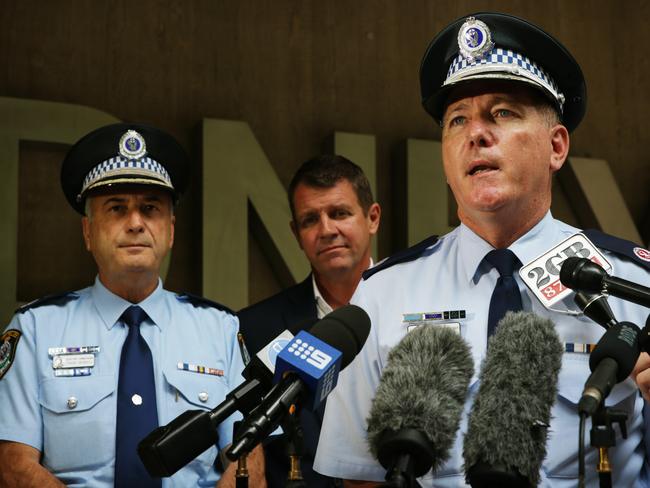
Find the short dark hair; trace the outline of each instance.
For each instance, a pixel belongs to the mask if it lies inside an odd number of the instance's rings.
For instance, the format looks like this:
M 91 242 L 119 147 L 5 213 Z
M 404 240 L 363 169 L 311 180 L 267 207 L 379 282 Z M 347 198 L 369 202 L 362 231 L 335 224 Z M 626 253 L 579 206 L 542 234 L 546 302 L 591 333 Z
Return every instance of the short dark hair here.
M 343 156 L 337 155 L 320 155 L 304 162 L 293 176 L 288 189 L 288 199 L 293 219 L 295 220 L 294 196 L 296 189 L 299 184 L 317 188 L 332 188 L 342 180 L 347 180 L 352 185 L 364 214 L 366 216 L 374 200 L 368 179 L 360 167 Z

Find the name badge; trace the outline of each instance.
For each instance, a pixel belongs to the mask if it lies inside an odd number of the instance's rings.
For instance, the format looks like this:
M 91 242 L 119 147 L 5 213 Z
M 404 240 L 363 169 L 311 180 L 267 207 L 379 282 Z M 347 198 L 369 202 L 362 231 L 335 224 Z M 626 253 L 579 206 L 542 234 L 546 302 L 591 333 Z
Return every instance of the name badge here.
M 425 326 L 444 327 L 454 331 L 456 334 L 461 335 L 461 324 L 458 322 L 450 322 L 434 323 L 435 322 L 422 323 L 422 322 L 416 325 L 412 324 L 407 326 L 407 332 L 411 332 L 418 327 Z
M 89 368 L 94 366 L 95 362 L 95 358 L 94 354 L 65 354 L 63 355 L 55 355 L 52 360 L 52 365 L 53 369 L 82 368 Z

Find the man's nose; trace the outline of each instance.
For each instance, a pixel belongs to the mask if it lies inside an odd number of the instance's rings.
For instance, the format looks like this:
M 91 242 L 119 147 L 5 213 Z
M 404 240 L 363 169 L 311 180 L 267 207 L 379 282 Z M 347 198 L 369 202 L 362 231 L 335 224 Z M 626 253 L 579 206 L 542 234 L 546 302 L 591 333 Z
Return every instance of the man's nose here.
M 144 225 L 142 216 L 139 209 L 134 209 L 129 212 L 128 219 L 128 227 L 129 231 L 134 232 L 142 232 L 144 229 Z
M 320 218 L 320 232 L 321 236 L 329 236 L 334 235 L 338 232 L 334 221 L 329 217 L 330 216 L 325 215 Z
M 471 145 L 481 147 L 487 147 L 493 144 L 494 140 L 494 136 L 492 132 L 492 129 L 488 121 L 483 118 L 475 118 L 468 122 L 469 124 L 469 140 Z

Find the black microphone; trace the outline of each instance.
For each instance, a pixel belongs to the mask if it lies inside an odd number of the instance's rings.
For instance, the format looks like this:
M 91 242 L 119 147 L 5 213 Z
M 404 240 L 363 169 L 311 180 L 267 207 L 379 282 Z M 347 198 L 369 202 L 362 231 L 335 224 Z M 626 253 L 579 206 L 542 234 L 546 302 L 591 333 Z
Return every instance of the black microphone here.
M 225 396 L 225 400 L 211 411 L 197 410 L 188 410 L 166 425 L 156 428 L 138 444 L 138 454 L 151 477 L 169 477 L 215 444 L 219 438 L 216 432 L 217 426 L 237 410 L 247 413 L 254 409 L 272 386 L 273 374 L 273 364 L 269 358 L 293 336 L 285 330 L 251 358 L 241 374 L 247 380 Z
M 610 327 L 600 340 L 590 355 L 589 363 L 592 373 L 587 380 L 578 407 L 580 414 L 593 415 L 616 383 L 623 381 L 630 375 L 641 352 L 641 331 L 636 325 L 630 322 L 621 322 Z
M 487 354 L 483 362 L 479 378 L 480 386 L 468 420 L 468 430 L 464 439 L 463 456 L 467 482 L 474 488 L 532 488 L 538 485 L 540 468 L 546 453 L 547 430 L 550 423 L 552 406 L 556 398 L 558 377 L 562 362 L 563 348 L 552 322 L 534 314 L 522 312 L 515 313 L 509 312 L 499 323 L 493 337 L 489 340 Z
M 234 461 L 274 431 L 289 412 L 291 406 L 300 403 L 308 404 L 320 402 L 334 385 L 338 371 L 338 363 L 328 362 L 326 357 L 318 348 L 302 351 L 296 346 L 295 356 L 305 359 L 296 367 L 295 372 L 287 372 L 269 392 L 261 403 L 243 421 L 235 435 L 232 445 L 226 454 L 229 459 Z M 370 330 L 370 319 L 364 310 L 354 305 L 348 305 L 333 311 L 313 326 L 307 335 L 342 354 L 340 370 L 345 368 L 361 350 Z M 318 371 L 330 373 L 315 379 L 313 385 L 310 379 L 315 364 Z M 296 335 L 296 340 L 305 332 Z M 292 344 L 286 348 L 291 351 Z
M 646 307 L 650 307 L 650 288 L 619 278 L 608 275 L 606 271 L 599 265 L 586 258 L 570 257 L 563 262 L 560 272 L 560 280 L 563 285 L 571 289 L 595 293 L 603 292 Z
M 387 486 L 414 486 L 416 478 L 422 476 L 431 469 L 437 470 L 447 459 L 458 429 L 469 382 L 473 373 L 473 363 L 469 347 L 457 333 L 445 327 L 432 325 L 423 325 L 410 332 L 391 350 L 371 407 L 367 429 L 369 446 L 373 455 L 387 471 L 386 476 Z
M 587 317 L 603 327 L 603 328 L 608 329 L 612 326 L 618 323 L 609 305 L 606 294 L 600 293 L 593 293 L 577 291 L 574 297 L 574 301 Z

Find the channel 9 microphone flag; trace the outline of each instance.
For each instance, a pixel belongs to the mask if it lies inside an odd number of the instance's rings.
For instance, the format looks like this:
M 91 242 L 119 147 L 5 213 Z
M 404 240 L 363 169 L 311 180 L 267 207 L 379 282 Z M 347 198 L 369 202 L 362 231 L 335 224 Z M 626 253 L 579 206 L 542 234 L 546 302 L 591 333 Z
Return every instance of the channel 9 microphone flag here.
M 414 480 L 433 468 L 434 472 L 444 464 L 456 436 L 470 380 L 474 369 L 469 347 L 459 335 L 449 328 L 430 325 L 423 325 L 408 333 L 390 353 L 373 401 L 368 420 L 368 440 L 372 454 L 387 470 L 386 479 L 398 486 L 412 486 Z
M 515 313 L 509 312 L 499 323 L 495 335 L 488 341 L 488 351 L 482 365 L 479 377 L 480 386 L 468 420 L 468 430 L 464 440 L 463 454 L 467 481 L 473 487 L 529 487 L 538 485 L 540 467 L 546 455 L 547 432 L 551 416 L 551 410 L 557 394 L 558 377 L 561 366 L 563 351 L 562 345 L 551 321 L 530 313 L 522 312 Z

